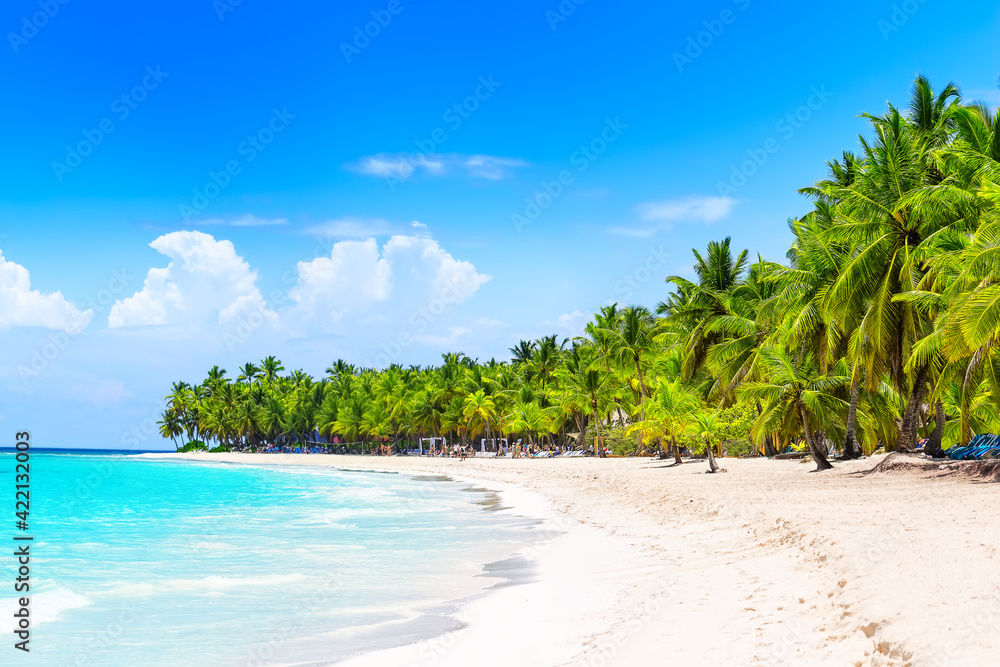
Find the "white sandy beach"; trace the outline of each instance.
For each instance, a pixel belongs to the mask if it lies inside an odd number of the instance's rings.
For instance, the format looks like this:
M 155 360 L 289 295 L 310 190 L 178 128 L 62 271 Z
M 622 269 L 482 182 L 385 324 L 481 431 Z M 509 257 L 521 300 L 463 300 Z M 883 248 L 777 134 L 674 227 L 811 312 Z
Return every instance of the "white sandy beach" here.
M 467 628 L 422 644 L 364 655 L 343 664 L 355 666 L 388 665 L 841 665 L 957 666 L 994 664 L 1000 644 L 1000 614 L 1000 525 L 995 506 L 997 485 L 939 469 L 864 476 L 881 458 L 846 463 L 820 475 L 809 474 L 811 464 L 792 461 L 723 459 L 727 474 L 704 475 L 704 462 L 671 467 L 665 462 L 646 459 L 556 459 L 550 460 L 389 458 L 307 455 L 183 454 L 199 461 L 335 466 L 339 468 L 439 473 L 479 482 L 500 491 L 505 504 L 543 514 L 566 533 L 530 553 L 541 575 L 535 583 L 504 587 L 473 600 L 461 613 Z

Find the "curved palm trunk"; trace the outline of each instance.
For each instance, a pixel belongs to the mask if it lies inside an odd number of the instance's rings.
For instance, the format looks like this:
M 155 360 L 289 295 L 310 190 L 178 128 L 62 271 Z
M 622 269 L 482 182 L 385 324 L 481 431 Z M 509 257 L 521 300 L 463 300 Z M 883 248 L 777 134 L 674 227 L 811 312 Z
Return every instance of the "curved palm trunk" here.
M 943 432 L 946 421 L 946 416 L 942 402 L 938 400 L 935 406 L 935 427 L 931 435 L 925 448 L 925 452 L 929 455 L 938 458 L 943 457 L 944 453 L 942 447 Z
M 674 458 L 674 462 L 677 466 L 683 463 L 680 454 L 680 450 L 678 446 L 676 441 L 676 437 L 672 435 L 671 440 L 672 451 Z
M 800 404 L 799 408 L 805 434 L 810 453 L 817 466 L 816 471 L 821 471 L 830 469 L 833 467 L 816 445 L 813 438 L 813 434 L 810 426 L 807 413 L 804 405 Z
M 706 439 L 706 451 L 708 456 L 709 468 L 709 473 L 714 473 L 718 472 L 719 468 L 716 461 L 713 449 L 713 445 L 711 444 L 710 439 Z
M 904 412 L 895 449 L 899 452 L 911 453 L 915 450 L 916 440 L 917 415 L 924 391 L 928 365 L 925 364 L 919 368 L 914 378 L 914 384 Z
M 859 394 L 859 388 L 857 379 L 852 379 L 850 403 L 846 423 L 846 430 L 843 453 L 843 457 L 847 460 L 860 458 L 864 455 L 857 442 L 856 433 L 856 420 L 857 406 Z

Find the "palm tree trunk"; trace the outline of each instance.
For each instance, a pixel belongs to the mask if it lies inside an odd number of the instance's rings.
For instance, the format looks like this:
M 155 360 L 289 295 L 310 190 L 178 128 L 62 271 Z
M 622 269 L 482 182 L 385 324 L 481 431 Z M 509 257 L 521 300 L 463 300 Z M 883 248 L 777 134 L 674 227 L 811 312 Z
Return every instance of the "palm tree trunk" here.
M 766 435 L 764 441 L 764 453 L 767 458 L 775 455 L 780 452 L 774 443 L 774 435 Z M 759 401 L 756 401 L 756 408 L 758 418 L 762 413 L 762 407 Z
M 641 369 L 640 363 L 640 359 L 638 355 L 636 355 L 634 360 L 636 365 L 637 375 L 639 382 L 639 387 L 640 395 L 643 400 L 647 397 L 644 382 L 644 376 Z M 643 421 L 645 418 L 643 415 Z M 644 416 L 644 410 L 643 413 Z
M 859 394 L 859 384 L 857 378 L 853 378 L 851 386 L 851 394 L 849 407 L 846 424 L 846 430 L 843 453 L 843 458 L 847 460 L 860 458 L 863 454 L 857 442 L 856 435 L 856 420 L 857 406 Z
M 592 401 L 592 406 L 594 413 L 594 419 L 596 432 L 596 436 L 594 446 L 594 453 L 596 459 L 601 457 L 599 444 L 601 439 L 600 432 L 600 419 L 596 400 Z
M 946 416 L 942 402 L 938 400 L 935 405 L 935 428 L 931 434 L 925 449 L 925 453 L 936 458 L 943 456 L 942 444 L 943 432 L 946 421 Z
M 706 451 L 708 456 L 709 468 L 709 473 L 717 473 L 719 469 L 715 457 L 713 449 L 713 445 L 711 444 L 710 440 L 706 440 Z
M 926 364 L 919 368 L 914 378 L 913 387 L 904 412 L 900 427 L 900 431 L 895 448 L 897 452 L 911 453 L 915 450 L 916 438 L 917 413 L 923 396 L 928 365 Z
M 807 443 L 811 455 L 817 466 L 816 471 L 821 471 L 830 469 L 833 467 L 815 444 L 809 422 L 807 413 L 804 405 L 799 405 L 800 414 Z
M 680 454 L 680 450 L 678 446 L 676 441 L 676 437 L 672 435 L 671 437 L 672 451 L 674 458 L 675 465 L 679 465 L 683 463 Z
M 770 457 L 775 456 L 778 452 L 778 448 L 774 443 L 775 441 L 774 436 L 770 435 L 765 436 L 764 444 L 765 456 Z

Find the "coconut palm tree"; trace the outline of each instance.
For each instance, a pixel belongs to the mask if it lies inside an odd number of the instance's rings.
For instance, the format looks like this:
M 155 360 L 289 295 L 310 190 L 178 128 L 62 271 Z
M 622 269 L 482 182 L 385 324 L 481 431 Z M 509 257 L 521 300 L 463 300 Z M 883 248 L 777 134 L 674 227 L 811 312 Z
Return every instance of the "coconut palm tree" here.
M 840 364 L 828 374 L 820 374 L 817 363 L 810 352 L 798 359 L 779 348 L 770 348 L 762 352 L 762 361 L 766 368 L 766 380 L 747 383 L 741 389 L 742 396 L 747 399 L 760 402 L 765 408 L 753 427 L 755 437 L 762 438 L 764 434 L 778 433 L 787 437 L 801 432 L 804 437 L 818 472 L 832 468 L 815 437 L 816 427 L 828 427 L 835 422 L 837 414 L 846 413 L 847 402 L 835 395 L 835 391 L 850 385 L 850 379 L 844 364 Z
M 513 356 L 514 363 L 519 364 L 526 364 L 530 362 L 536 348 L 536 342 L 530 341 L 520 340 L 516 346 L 510 348 L 509 350 Z
M 636 401 L 641 413 L 645 410 L 642 406 L 647 396 L 644 368 L 648 363 L 650 354 L 654 346 L 655 326 L 654 318 L 647 308 L 640 306 L 629 306 L 621 312 L 620 327 L 616 330 L 612 345 L 615 358 L 620 366 L 635 372 L 636 386 Z
M 265 383 L 273 383 L 277 378 L 280 371 L 284 370 L 284 367 L 276 357 L 272 356 L 269 356 L 261 361 L 261 365 L 259 371 Z
M 693 426 L 695 437 L 703 441 L 709 464 L 709 473 L 718 473 L 720 469 L 716 461 L 713 449 L 714 449 L 712 441 L 715 435 L 717 419 L 717 413 L 707 411 L 696 413 L 693 417 Z
M 160 421 L 156 422 L 160 427 L 159 431 L 162 437 L 171 439 L 174 443 L 176 449 L 180 448 L 175 438 L 184 432 L 180 420 L 175 412 L 168 410 Z
M 944 229 L 965 224 L 964 219 L 928 213 L 941 208 L 916 198 L 946 180 L 933 151 L 946 144 L 953 134 L 958 92 L 951 84 L 936 97 L 925 79 L 921 78 L 915 83 L 908 117 L 892 106 L 881 116 L 869 116 L 875 139 L 860 138 L 862 153 L 851 185 L 827 182 L 802 192 L 814 196 L 820 195 L 837 203 L 839 223 L 826 232 L 833 241 L 855 246 L 857 250 L 845 264 L 827 292 L 826 306 L 831 310 L 857 318 L 859 334 L 867 343 L 862 349 L 863 376 L 871 389 L 886 372 L 899 390 L 909 392 L 895 448 L 901 451 L 911 451 L 915 444 L 917 414 L 931 370 L 925 363 L 906 374 L 904 367 L 918 341 L 930 332 L 930 324 L 909 301 L 895 299 L 899 294 L 915 290 L 924 272 L 932 243 Z
M 240 368 L 240 374 L 236 380 L 240 382 L 246 381 L 247 384 L 252 384 L 259 374 L 260 370 L 257 366 L 252 363 L 248 362 L 241 367 Z
M 669 444 L 668 451 L 673 454 L 675 464 L 681 464 L 680 448 L 677 442 L 678 437 L 688 430 L 702 406 L 702 402 L 696 393 L 686 386 L 680 379 L 657 381 L 649 402 L 646 420 L 637 423 L 633 428 L 648 433 L 650 437 L 665 438 Z
M 462 415 L 466 423 L 466 430 L 470 438 L 474 438 L 485 431 L 486 439 L 490 440 L 490 424 L 496 422 L 497 416 L 495 404 L 492 397 L 486 395 L 482 389 L 478 389 L 464 400 Z
M 726 300 L 728 293 L 738 285 L 747 267 L 747 250 L 743 251 L 734 258 L 731 249 L 731 238 L 727 237 L 722 242 L 710 241 L 706 255 L 702 256 L 696 249 L 691 249 L 696 259 L 694 269 L 699 281 L 693 282 L 679 276 L 670 276 L 665 280 L 673 285 L 678 296 L 674 298 L 666 321 L 686 332 L 682 346 L 684 353 L 683 373 L 686 380 L 691 380 L 703 366 L 709 349 L 724 338 L 714 328 L 717 319 L 730 315 Z

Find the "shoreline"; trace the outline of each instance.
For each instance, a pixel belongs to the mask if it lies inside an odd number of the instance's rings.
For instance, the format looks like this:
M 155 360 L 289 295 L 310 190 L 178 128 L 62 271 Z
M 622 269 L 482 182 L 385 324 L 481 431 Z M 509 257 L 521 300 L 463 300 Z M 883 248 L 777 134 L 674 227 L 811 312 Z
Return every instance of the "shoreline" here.
M 417 478 L 424 476 L 461 483 L 496 495 L 500 505 L 492 510 L 512 512 L 538 522 L 539 538 L 503 558 L 483 564 L 480 576 L 490 581 L 479 590 L 458 599 L 441 600 L 440 609 L 432 614 L 451 618 L 457 627 L 411 643 L 373 650 L 327 663 L 347 667 L 447 666 L 488 665 L 537 665 L 580 664 L 575 658 L 587 637 L 601 631 L 598 612 L 619 601 L 625 591 L 620 572 L 609 571 L 605 564 L 624 555 L 640 557 L 625 541 L 565 517 L 547 500 L 535 491 L 516 485 L 480 477 L 430 470 L 395 470 L 363 465 L 348 466 L 320 460 L 335 455 L 309 455 L 310 461 L 300 461 L 306 455 L 203 454 L 145 454 L 137 457 L 238 465 L 317 466 L 362 473 L 401 473 Z M 575 559 L 576 554 L 585 549 L 594 559 Z M 300 667 L 310 663 L 274 663 L 283 667 Z M 569 618 L 574 628 L 571 632 L 560 632 Z M 359 457 L 337 456 L 357 462 Z M 485 653 L 490 661 L 482 661 Z
M 673 467 L 657 460 L 617 459 L 513 460 L 356 457 L 331 455 L 167 454 L 165 458 L 276 465 L 320 465 L 338 468 L 440 474 L 494 488 L 501 484 L 538 493 L 567 521 L 580 525 L 572 552 L 548 560 L 561 565 L 591 559 L 590 569 L 556 586 L 558 571 L 541 574 L 555 586 L 529 600 L 508 600 L 508 615 L 519 619 L 560 590 L 576 592 L 581 601 L 601 599 L 603 606 L 595 612 L 580 610 L 590 626 L 574 626 L 571 619 L 552 617 L 541 627 L 519 624 L 508 632 L 493 620 L 472 644 L 481 656 L 490 654 L 487 644 L 496 637 L 514 643 L 527 633 L 559 648 L 558 654 L 530 656 L 525 664 L 656 664 L 668 656 L 674 664 L 751 665 L 792 664 L 934 666 L 988 664 L 1000 646 L 994 629 L 1000 617 L 1000 523 L 992 510 L 996 486 L 950 474 L 908 470 L 865 475 L 882 457 L 838 464 L 833 471 L 811 476 L 810 466 L 792 461 L 725 459 L 726 475 L 704 475 L 704 462 Z M 627 559 L 581 557 L 605 537 L 632 550 Z M 415 664 L 445 665 L 462 653 L 454 645 L 423 655 Z M 377 661 L 368 653 L 368 662 L 344 662 L 348 665 L 409 664 Z M 494 591 L 490 596 L 524 589 L 527 584 Z M 613 580 L 619 594 L 600 587 Z

